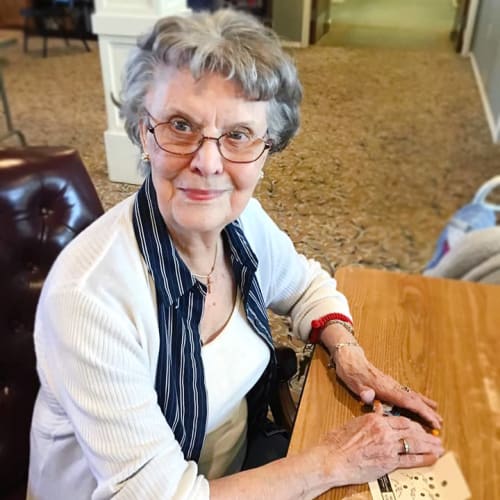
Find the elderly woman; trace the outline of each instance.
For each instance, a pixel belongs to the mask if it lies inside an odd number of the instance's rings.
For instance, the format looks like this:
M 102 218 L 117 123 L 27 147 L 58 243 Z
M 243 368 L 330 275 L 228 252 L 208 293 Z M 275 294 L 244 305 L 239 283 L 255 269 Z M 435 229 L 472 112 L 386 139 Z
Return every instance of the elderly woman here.
M 339 377 L 364 401 L 371 404 L 375 397 L 411 409 L 437 428 L 441 421 L 434 402 L 414 392 L 408 392 L 369 363 L 352 334 L 352 322 L 345 297 L 336 290 L 336 283 L 317 263 L 297 253 L 287 235 L 278 228 L 252 196 L 269 155 L 284 149 L 298 128 L 301 90 L 294 65 L 282 50 L 275 35 L 251 17 L 231 10 L 162 19 L 142 38 L 126 65 L 121 110 L 130 139 L 141 148 L 146 177 L 140 191 L 111 209 L 70 244 L 56 262 L 43 289 L 36 320 L 35 339 L 41 388 L 35 407 L 32 427 L 29 498 L 64 499 L 270 498 L 311 498 L 334 486 L 370 481 L 396 468 L 430 464 L 443 452 L 440 440 L 409 419 L 369 413 L 326 435 L 322 444 L 294 457 L 282 458 L 246 471 L 247 447 L 265 425 L 268 392 L 276 365 L 266 308 L 290 317 L 294 334 L 306 341 L 321 341 L 331 354 Z

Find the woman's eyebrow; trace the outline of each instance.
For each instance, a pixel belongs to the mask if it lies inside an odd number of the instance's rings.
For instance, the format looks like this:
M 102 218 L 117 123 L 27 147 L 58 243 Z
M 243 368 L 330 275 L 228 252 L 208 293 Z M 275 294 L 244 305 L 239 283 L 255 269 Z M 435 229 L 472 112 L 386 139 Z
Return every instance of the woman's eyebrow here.
M 248 119 L 250 120 L 241 120 L 229 123 L 225 125 L 222 129 L 223 131 L 228 132 L 237 129 L 245 129 L 252 133 L 252 134 L 256 134 L 257 129 L 260 127 L 260 124 L 254 120 Z
M 172 117 L 179 116 L 184 118 L 190 122 L 191 124 L 201 128 L 201 124 L 192 116 L 187 112 L 183 110 L 175 108 L 171 108 L 166 111 L 161 112 L 161 122 L 169 121 Z
M 252 130 L 254 130 L 256 125 L 258 125 L 253 121 L 237 121 L 239 122 L 232 123 L 226 128 L 234 128 L 243 127 Z

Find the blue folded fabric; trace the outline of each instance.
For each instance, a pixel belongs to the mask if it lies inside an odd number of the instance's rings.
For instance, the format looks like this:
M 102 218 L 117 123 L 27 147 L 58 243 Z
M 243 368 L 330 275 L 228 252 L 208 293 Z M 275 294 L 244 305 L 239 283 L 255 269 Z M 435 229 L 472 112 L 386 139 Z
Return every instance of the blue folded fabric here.
M 496 212 L 500 212 L 500 205 L 492 203 L 486 201 L 487 196 L 498 186 L 500 186 L 500 176 L 495 176 L 480 187 L 475 196 L 472 202 L 459 209 L 451 218 L 439 236 L 434 253 L 431 259 L 425 267 L 425 271 L 433 269 L 450 250 L 461 241 L 466 234 L 472 231 L 483 229 L 495 226 L 497 222 Z

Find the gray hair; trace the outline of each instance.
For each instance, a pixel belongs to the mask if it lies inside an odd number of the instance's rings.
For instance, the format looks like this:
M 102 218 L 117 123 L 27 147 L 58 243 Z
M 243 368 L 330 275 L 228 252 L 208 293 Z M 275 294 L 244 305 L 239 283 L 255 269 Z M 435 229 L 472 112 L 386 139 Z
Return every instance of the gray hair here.
M 235 82 L 241 87 L 244 97 L 250 100 L 261 100 L 269 102 L 267 115 L 268 135 L 272 142 L 271 153 L 283 150 L 297 132 L 299 125 L 299 107 L 302 96 L 302 89 L 295 66 L 291 59 L 282 49 L 277 35 L 249 14 L 229 9 L 223 9 L 214 13 L 198 12 L 186 17 L 170 16 L 158 20 L 151 31 L 138 39 L 137 47 L 133 49 L 125 66 L 120 97 L 120 115 L 124 120 L 125 129 L 132 142 L 141 147 L 139 128 L 141 120 L 145 115 L 145 98 L 154 79 L 156 70 L 161 66 L 166 65 L 181 69 L 188 68 L 196 80 L 208 72 L 218 73 Z

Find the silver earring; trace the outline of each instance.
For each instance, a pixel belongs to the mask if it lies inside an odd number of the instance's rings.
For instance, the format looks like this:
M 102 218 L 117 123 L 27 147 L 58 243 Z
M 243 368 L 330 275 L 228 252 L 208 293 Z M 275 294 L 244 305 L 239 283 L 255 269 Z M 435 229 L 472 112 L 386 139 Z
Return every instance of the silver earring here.
M 150 161 L 150 157 L 148 153 L 146 152 L 142 152 L 141 156 L 141 160 L 144 162 L 148 162 Z
M 264 172 L 262 169 L 259 174 L 259 179 L 263 179 L 264 177 Z

